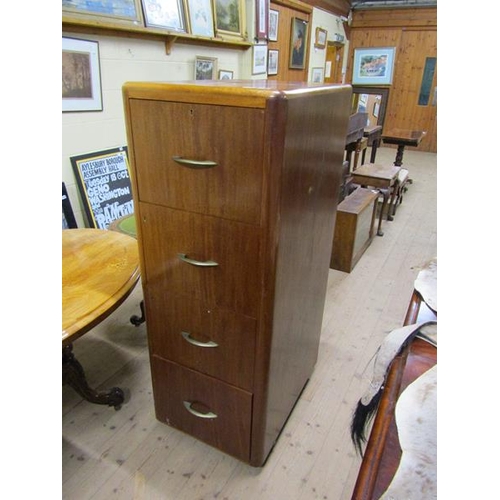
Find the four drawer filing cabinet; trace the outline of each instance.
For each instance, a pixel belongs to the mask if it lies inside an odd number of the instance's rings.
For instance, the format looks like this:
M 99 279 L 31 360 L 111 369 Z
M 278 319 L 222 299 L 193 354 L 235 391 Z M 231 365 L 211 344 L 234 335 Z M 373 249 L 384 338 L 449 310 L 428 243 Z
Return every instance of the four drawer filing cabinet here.
M 317 359 L 347 123 L 350 110 L 351 87 L 234 80 L 172 83 L 125 83 L 123 90 L 142 275 L 156 417 L 160 420 L 254 466 L 263 465 L 308 379 Z

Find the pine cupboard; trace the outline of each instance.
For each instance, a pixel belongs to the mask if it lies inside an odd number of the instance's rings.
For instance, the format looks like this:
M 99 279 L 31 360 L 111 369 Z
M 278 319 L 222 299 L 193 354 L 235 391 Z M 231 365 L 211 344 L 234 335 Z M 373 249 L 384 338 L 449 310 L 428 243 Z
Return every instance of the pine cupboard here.
M 311 374 L 317 359 L 348 117 L 350 112 L 351 87 L 234 80 L 175 83 L 125 83 L 123 91 L 149 345 L 156 417 L 160 420 L 254 466 L 263 465 Z

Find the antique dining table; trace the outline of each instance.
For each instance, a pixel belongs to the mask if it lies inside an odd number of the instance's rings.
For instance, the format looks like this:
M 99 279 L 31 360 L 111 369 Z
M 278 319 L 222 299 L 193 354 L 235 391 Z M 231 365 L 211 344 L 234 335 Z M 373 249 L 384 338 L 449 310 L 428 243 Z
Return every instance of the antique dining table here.
M 124 399 L 124 393 L 120 388 L 114 387 L 104 392 L 98 392 L 88 386 L 83 368 L 72 352 L 73 342 L 104 320 L 121 305 L 134 289 L 140 277 L 138 246 L 135 238 L 118 232 L 97 229 L 82 228 L 62 230 L 62 339 L 63 383 L 71 386 L 85 399 L 93 403 L 109 405 L 118 410 Z

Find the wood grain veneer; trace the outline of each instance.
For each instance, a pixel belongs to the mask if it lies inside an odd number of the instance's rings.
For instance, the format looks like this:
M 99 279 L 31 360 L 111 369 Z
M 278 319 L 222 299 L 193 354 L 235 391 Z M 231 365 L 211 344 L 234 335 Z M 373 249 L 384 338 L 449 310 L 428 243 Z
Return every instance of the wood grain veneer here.
M 236 81 L 169 84 L 128 83 L 123 87 L 141 261 L 157 418 L 255 466 L 263 465 L 309 377 L 317 359 L 351 93 L 350 86 L 294 84 L 272 81 Z M 223 347 L 201 353 L 181 343 L 179 330 L 191 332 L 197 340 L 214 341 Z M 203 411 L 219 415 L 211 420 L 193 416 L 178 402 L 191 394 Z M 174 156 L 217 163 L 209 168 L 189 168 L 171 160 Z M 179 252 L 199 261 L 217 262 L 217 266 L 197 267 L 178 259 Z

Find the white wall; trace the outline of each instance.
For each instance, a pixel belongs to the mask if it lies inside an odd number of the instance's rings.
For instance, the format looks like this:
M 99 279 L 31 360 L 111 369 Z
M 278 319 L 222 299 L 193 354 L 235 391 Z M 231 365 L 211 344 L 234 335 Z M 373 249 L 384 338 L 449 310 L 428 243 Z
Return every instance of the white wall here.
M 194 62 L 196 55 L 215 57 L 218 59 L 218 68 L 234 71 L 234 78 L 250 77 L 242 74 L 240 60 L 244 51 L 239 49 L 232 49 L 185 45 L 178 43 L 174 45 L 170 55 L 166 55 L 165 44 L 161 41 L 153 41 L 127 38 L 63 33 L 63 36 L 99 41 L 99 48 L 103 104 L 103 112 L 86 112 L 62 113 L 62 179 L 66 184 L 73 209 L 79 226 L 84 228 L 83 210 L 69 157 L 126 145 L 126 135 L 122 94 L 122 85 L 128 81 L 178 81 L 194 79 Z
M 327 41 L 335 41 L 335 34 L 343 35 L 345 40 L 346 38 L 341 18 L 317 8 L 313 8 L 310 47 L 308 71 L 308 80 L 312 82 L 312 68 L 319 67 L 324 68 L 326 59 L 326 48 L 322 49 L 316 48 L 314 47 L 316 27 L 319 27 L 327 31 Z M 343 75 L 344 75 L 347 62 L 346 57 L 344 57 L 343 64 Z M 347 42 L 343 53 L 348 54 L 348 47 Z

